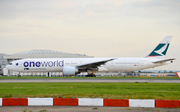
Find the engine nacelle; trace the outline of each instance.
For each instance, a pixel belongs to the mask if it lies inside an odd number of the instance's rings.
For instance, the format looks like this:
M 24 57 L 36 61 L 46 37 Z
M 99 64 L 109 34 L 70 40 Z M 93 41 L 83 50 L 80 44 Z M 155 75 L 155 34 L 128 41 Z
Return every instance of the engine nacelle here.
M 70 75 L 68 76 L 76 75 L 78 73 L 78 69 L 76 67 L 70 66 L 64 66 L 63 69 L 63 75 Z

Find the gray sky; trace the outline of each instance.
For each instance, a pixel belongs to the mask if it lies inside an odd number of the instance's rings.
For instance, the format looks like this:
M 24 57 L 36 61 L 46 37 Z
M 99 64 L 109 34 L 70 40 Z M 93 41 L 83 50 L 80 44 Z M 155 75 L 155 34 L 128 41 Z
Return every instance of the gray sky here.
M 144 57 L 148 55 L 165 36 L 169 35 L 173 36 L 169 50 L 168 50 L 166 58 L 178 58 L 173 64 L 155 68 L 155 69 L 179 70 L 180 63 L 178 60 L 180 57 L 179 46 L 180 38 L 180 0 L 0 0 L 0 53 L 10 54 L 20 52 L 36 49 L 51 50 L 73 53 L 79 53 L 97 57 Z

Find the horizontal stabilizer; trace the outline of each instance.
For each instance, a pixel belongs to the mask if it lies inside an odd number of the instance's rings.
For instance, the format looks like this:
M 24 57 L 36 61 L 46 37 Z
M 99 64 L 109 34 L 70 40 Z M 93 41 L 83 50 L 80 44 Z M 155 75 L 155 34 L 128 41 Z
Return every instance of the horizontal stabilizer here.
M 172 59 L 166 59 L 153 62 L 154 63 L 161 63 L 169 61 L 175 60 L 175 58 L 170 58 Z

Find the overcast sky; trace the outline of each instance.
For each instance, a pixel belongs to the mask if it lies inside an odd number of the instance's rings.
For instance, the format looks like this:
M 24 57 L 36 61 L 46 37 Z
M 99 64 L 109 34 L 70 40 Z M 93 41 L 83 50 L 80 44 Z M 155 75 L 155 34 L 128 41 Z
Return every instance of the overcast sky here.
M 179 46 L 180 38 L 180 0 L 0 0 L 0 53 L 10 54 L 37 49 L 38 50 L 52 50 L 73 53 L 78 53 L 98 57 L 145 57 L 154 49 L 165 36 L 169 35 L 173 36 L 166 58 L 177 58 L 173 64 L 155 68 L 159 70 L 180 70 L 180 61 L 179 63 L 180 55 L 180 44 Z

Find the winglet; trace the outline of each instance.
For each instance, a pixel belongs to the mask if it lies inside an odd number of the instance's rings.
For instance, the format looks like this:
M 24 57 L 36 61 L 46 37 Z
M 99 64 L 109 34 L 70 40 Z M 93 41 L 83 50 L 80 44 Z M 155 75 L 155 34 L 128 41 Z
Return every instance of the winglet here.
M 166 36 L 159 44 L 147 57 L 147 58 L 150 57 L 163 58 L 164 58 L 166 54 L 170 44 L 170 42 L 172 38 L 172 36 Z

